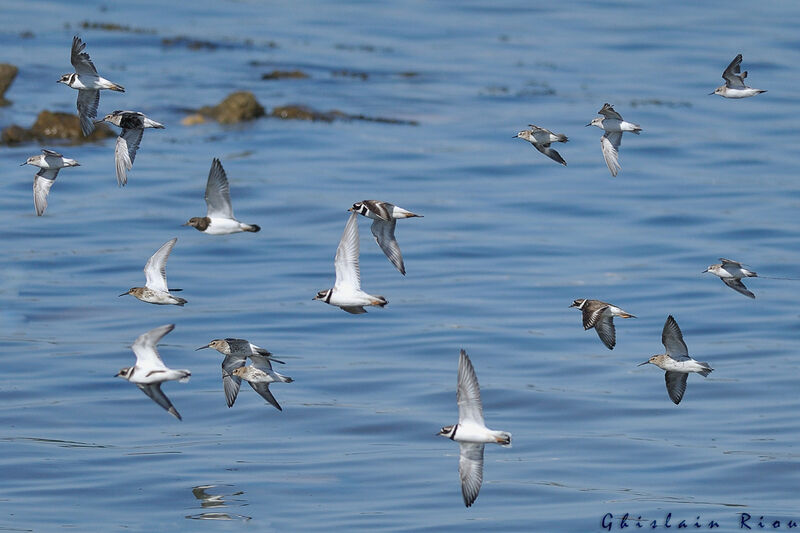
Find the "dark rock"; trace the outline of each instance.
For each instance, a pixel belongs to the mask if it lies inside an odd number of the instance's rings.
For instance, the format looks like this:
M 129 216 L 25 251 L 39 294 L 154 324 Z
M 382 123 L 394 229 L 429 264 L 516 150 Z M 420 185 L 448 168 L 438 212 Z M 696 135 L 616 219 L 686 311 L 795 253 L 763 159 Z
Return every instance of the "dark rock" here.
M 219 45 L 210 41 L 206 41 L 194 39 L 184 36 L 176 36 L 178 37 L 164 38 L 162 40 L 162 45 L 166 47 L 184 46 L 191 50 L 199 50 L 203 49 L 210 50 L 218 49 Z
M 136 28 L 126 25 L 122 25 L 114 23 L 113 23 L 82 21 L 79 25 L 81 29 L 89 29 L 120 32 L 144 34 L 155 34 L 157 31 L 150 29 Z
M 293 105 L 274 107 L 270 113 L 270 117 L 279 118 L 285 120 L 303 120 L 329 122 L 336 120 L 355 120 L 393 124 L 414 125 L 418 125 L 417 121 L 412 121 L 399 119 L 380 117 L 372 117 L 361 114 L 350 114 L 337 110 L 333 110 L 325 112 L 320 112 L 305 106 Z
M 2 96 L 10 86 L 18 73 L 18 68 L 15 66 L 10 64 L 0 63 L 0 105 L 7 105 L 11 103 Z
M 104 124 L 97 124 L 92 134 L 87 137 L 83 136 L 77 115 L 58 112 L 53 112 L 45 110 L 40 113 L 32 127 L 27 129 L 17 125 L 11 125 L 3 130 L 0 140 L 3 144 L 12 144 L 33 141 L 46 141 L 56 139 L 63 139 L 75 144 L 98 141 L 107 138 L 115 137 L 117 134 Z
M 333 77 L 346 77 L 359 79 L 363 81 L 367 80 L 369 76 L 367 72 L 359 72 L 347 70 L 337 70 L 332 72 Z
M 293 79 L 305 79 L 309 77 L 306 73 L 298 70 L 288 71 L 273 70 L 272 72 L 262 74 L 261 79 L 266 80 Z
M 265 111 L 250 91 L 239 91 L 231 94 L 221 102 L 215 106 L 205 106 L 197 111 L 202 115 L 207 116 L 223 124 L 229 124 L 252 120 L 261 117 L 265 115 Z

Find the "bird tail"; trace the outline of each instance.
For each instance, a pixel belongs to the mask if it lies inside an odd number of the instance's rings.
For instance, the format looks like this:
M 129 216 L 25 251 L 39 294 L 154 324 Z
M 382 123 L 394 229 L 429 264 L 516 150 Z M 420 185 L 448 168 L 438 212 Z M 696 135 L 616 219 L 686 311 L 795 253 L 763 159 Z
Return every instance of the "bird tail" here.
M 291 383 L 294 381 L 293 378 L 286 376 L 283 375 L 273 371 L 273 372 L 280 382 L 287 383 Z
M 495 431 L 494 436 L 497 443 L 503 446 L 507 447 L 511 446 L 512 437 L 511 433 L 500 431 Z
M 165 129 L 164 125 L 146 117 L 145 118 L 143 122 L 144 127 L 154 128 L 159 129 Z
M 185 299 L 177 297 L 174 298 L 177 300 L 176 306 L 177 305 L 183 307 L 188 301 Z
M 254 224 L 252 225 L 243 224 L 243 230 L 249 232 L 259 232 L 261 228 L 260 227 L 260 226 Z
M 375 299 L 372 304 L 378 306 L 382 308 L 386 305 L 388 304 L 388 302 L 385 298 L 385 297 L 379 295 L 375 295 L 374 297 Z
M 642 130 L 641 126 L 637 124 L 633 124 L 634 128 L 632 131 L 634 134 L 639 135 Z
M 184 383 L 188 382 L 192 373 L 188 370 L 183 369 L 185 370 L 180 370 L 179 372 L 183 373 L 183 376 L 179 378 L 179 382 Z
M 125 88 L 122 86 L 118 84 L 111 82 L 110 81 L 110 85 L 108 88 L 111 90 L 119 92 L 125 92 Z
M 713 370 L 707 362 L 698 362 L 701 367 L 703 367 L 703 370 L 699 371 L 698 373 L 704 377 L 708 376 Z
M 557 140 L 555 141 L 564 143 L 568 142 L 568 138 L 566 135 L 562 134 L 556 134 Z

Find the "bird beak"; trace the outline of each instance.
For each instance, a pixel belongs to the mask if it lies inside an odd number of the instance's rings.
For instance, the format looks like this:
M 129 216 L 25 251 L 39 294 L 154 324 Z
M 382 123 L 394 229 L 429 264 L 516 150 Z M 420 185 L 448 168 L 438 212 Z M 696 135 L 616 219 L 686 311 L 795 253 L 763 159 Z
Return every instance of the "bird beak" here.
M 513 138 L 517 138 L 520 136 L 518 134 L 512 137 Z
M 187 222 L 183 224 L 180 225 L 182 226 L 186 226 L 190 225 L 189 222 Z
M 705 269 L 705 270 L 700 273 L 707 273 L 708 271 L 708 269 Z
M 576 307 L 576 306 L 574 303 L 569 306 L 567 307 L 569 308 Z
M 129 291 L 124 293 L 123 293 L 117 296 L 119 297 L 124 296 L 130 293 Z
M 203 349 L 208 348 L 210 347 L 210 343 L 206 345 L 198 348 L 194 351 L 198 351 Z
M 586 127 L 590 126 L 593 124 L 589 123 L 585 125 L 587 126 Z
M 714 92 L 710 92 L 712 93 L 708 93 L 708 95 L 713 95 L 717 93 Z
M 19 166 L 25 166 L 27 164 L 27 160 L 26 162 L 24 162 Z
M 650 363 L 649 359 L 648 361 L 646 361 L 642 363 L 641 363 L 638 365 L 636 366 L 642 366 L 646 364 Z
M 348 212 L 352 212 L 353 210 L 352 206 L 351 208 L 348 208 L 347 210 Z

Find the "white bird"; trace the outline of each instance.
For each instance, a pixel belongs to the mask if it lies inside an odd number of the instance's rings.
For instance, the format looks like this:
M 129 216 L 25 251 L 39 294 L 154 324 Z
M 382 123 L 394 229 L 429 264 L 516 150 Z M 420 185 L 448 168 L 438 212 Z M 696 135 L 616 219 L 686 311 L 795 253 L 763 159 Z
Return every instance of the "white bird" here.
M 602 342 L 605 344 L 608 349 L 613 349 L 615 345 L 615 327 L 612 319 L 616 316 L 623 318 L 636 318 L 635 316 L 611 304 L 597 300 L 581 299 L 577 299 L 568 307 L 576 307 L 582 311 L 583 325 L 586 330 L 594 328 Z
M 685 392 L 688 374 L 694 372 L 706 377 L 713 370 L 708 363 L 696 361 L 688 355 L 688 349 L 683 339 L 681 331 L 671 314 L 666 321 L 662 333 L 662 343 L 666 349 L 666 353 L 652 356 L 649 360 L 637 365 L 653 364 L 666 371 L 665 375 L 666 387 L 670 398 L 675 404 L 679 404 Z
M 272 369 L 269 357 L 264 355 L 251 355 L 250 357 L 253 362 L 252 366 L 242 366 L 233 370 L 231 375 L 246 380 L 254 390 L 272 405 L 282 412 L 282 408 L 269 390 L 269 384 L 275 382 L 292 383 L 293 379 L 287 376 L 282 375 L 276 372 Z
M 335 256 L 335 264 L 336 280 L 333 288 L 321 291 L 313 298 L 338 307 L 351 314 L 367 313 L 363 306 L 373 305 L 383 307 L 389 302 L 382 296 L 369 294 L 361 290 L 359 262 L 359 237 L 357 221 L 357 213 L 353 212 L 347 222 Z
M 459 424 L 443 427 L 438 434 L 458 442 L 460 446 L 459 471 L 463 499 L 466 506 L 470 507 L 477 497 L 482 484 L 484 448 L 484 443 L 495 443 L 505 446 L 510 446 L 512 436 L 509 432 L 491 430 L 485 426 L 484 421 L 478 381 L 474 369 L 466 352 L 462 349 L 459 354 L 457 400 L 459 411 Z
M 171 304 L 182 306 L 188 301 L 172 295 L 169 291 L 179 291 L 182 289 L 169 289 L 167 284 L 166 275 L 166 263 L 170 253 L 178 238 L 173 238 L 160 247 L 158 251 L 150 257 L 144 268 L 146 279 L 145 287 L 135 287 L 118 296 L 130 294 L 142 301 L 160 305 L 167 305 Z
M 29 157 L 21 166 L 28 164 L 39 167 L 39 170 L 35 176 L 33 184 L 33 189 L 34 203 L 37 216 L 42 216 L 47 206 L 47 199 L 50 189 L 53 185 L 58 173 L 61 168 L 76 166 L 80 165 L 76 160 L 63 157 L 61 153 L 46 149 L 42 149 L 42 154 Z
M 616 176 L 621 167 L 618 160 L 618 151 L 621 141 L 623 132 L 629 131 L 639 135 L 642 128 L 639 125 L 623 120 L 622 116 L 617 113 L 610 104 L 606 103 L 598 113 L 604 116 L 594 118 L 587 126 L 595 126 L 604 130 L 605 132 L 601 138 L 601 145 L 604 159 L 612 176 Z
M 86 46 L 78 36 L 74 36 L 72 44 L 70 60 L 75 69 L 74 73 L 64 74 L 57 82 L 65 84 L 74 89 L 78 90 L 77 109 L 83 134 L 87 136 L 93 131 L 100 95 L 100 90 L 105 89 L 121 92 L 125 92 L 124 87 L 99 76 L 95 67 L 88 54 L 84 50 Z
M 261 228 L 257 225 L 250 225 L 242 223 L 235 219 L 231 202 L 228 180 L 220 161 L 214 158 L 209 172 L 205 194 L 205 200 L 207 204 L 207 215 L 203 217 L 192 217 L 184 226 L 191 226 L 204 233 L 215 235 L 222 235 L 240 232 L 258 232 Z
M 356 203 L 347 211 L 356 212 L 373 220 L 371 231 L 378 244 L 386 256 L 403 275 L 405 275 L 405 269 L 402 255 L 394 233 L 397 219 L 417 217 L 421 216 L 389 203 L 375 200 L 366 200 Z
M 163 125 L 147 117 L 140 112 L 117 110 L 105 116 L 102 120 L 123 128 L 116 142 L 115 155 L 116 177 L 120 187 L 127 184 L 127 170 L 131 170 L 145 128 L 165 129 Z
M 720 258 L 721 264 L 714 264 L 709 266 L 703 273 L 709 272 L 717 276 L 729 287 L 750 298 L 755 298 L 755 295 L 740 281 L 744 277 L 758 277 L 757 273 L 744 268 L 742 263 L 724 258 Z
M 556 142 L 566 143 L 568 140 L 567 136 L 562 134 L 556 134 L 544 128 L 529 124 L 530 129 L 521 131 L 513 138 L 520 138 L 527 141 L 541 153 L 566 167 L 567 163 L 555 149 L 551 148 L 551 143 Z
M 273 358 L 271 353 L 267 350 L 251 343 L 243 339 L 228 338 L 224 339 L 216 339 L 204 346 L 197 348 L 196 351 L 211 347 L 226 356 L 222 363 L 222 377 L 224 390 L 228 407 L 232 407 L 237 397 L 240 388 L 241 378 L 232 374 L 235 370 L 245 366 L 247 357 L 261 356 L 277 363 L 284 364 L 284 362 Z
M 744 80 L 747 76 L 747 71 L 740 73 L 740 65 L 742 61 L 742 54 L 738 54 L 723 72 L 722 76 L 726 83 L 712 91 L 711 95 L 717 94 L 726 98 L 731 98 L 736 99 L 750 97 L 767 91 L 765 90 L 755 89 L 745 85 Z
M 163 337 L 175 328 L 174 324 L 168 324 L 151 330 L 139 336 L 133 344 L 132 349 L 136 356 L 136 366 L 123 368 L 114 377 L 121 377 L 136 385 L 149 397 L 179 420 L 182 420 L 181 416 L 161 389 L 161 383 L 166 381 L 177 380 L 184 382 L 188 381 L 191 373 L 188 369 L 174 370 L 166 367 L 160 357 L 156 346 Z

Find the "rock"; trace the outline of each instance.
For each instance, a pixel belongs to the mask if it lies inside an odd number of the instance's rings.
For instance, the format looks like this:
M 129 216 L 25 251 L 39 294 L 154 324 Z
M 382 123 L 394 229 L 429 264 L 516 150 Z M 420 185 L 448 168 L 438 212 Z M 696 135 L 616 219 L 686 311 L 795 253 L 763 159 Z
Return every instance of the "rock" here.
M 10 86 L 18 73 L 18 68 L 14 65 L 2 63 L 0 66 L 0 105 L 7 105 L 11 103 L 2 96 Z
M 305 79 L 309 77 L 306 73 L 298 70 L 288 71 L 273 70 L 271 72 L 262 74 L 261 80 L 295 79 Z
M 212 118 L 217 121 L 224 124 L 231 124 L 246 121 L 253 120 L 260 117 L 265 116 L 265 111 L 250 91 L 239 91 L 231 94 L 216 106 L 206 106 L 197 111 L 202 115 Z
M 202 114 L 198 113 L 194 113 L 185 117 L 181 120 L 181 124 L 185 126 L 191 126 L 205 123 L 207 120 Z
M 95 129 L 89 137 L 84 137 L 81 131 L 79 119 L 76 115 L 58 112 L 53 112 L 45 110 L 40 113 L 32 127 L 27 129 L 17 125 L 9 126 L 3 130 L 0 140 L 3 144 L 12 144 L 36 140 L 42 142 L 55 139 L 67 139 L 73 144 L 78 144 L 86 142 L 93 142 L 117 136 L 106 124 L 97 124 Z

